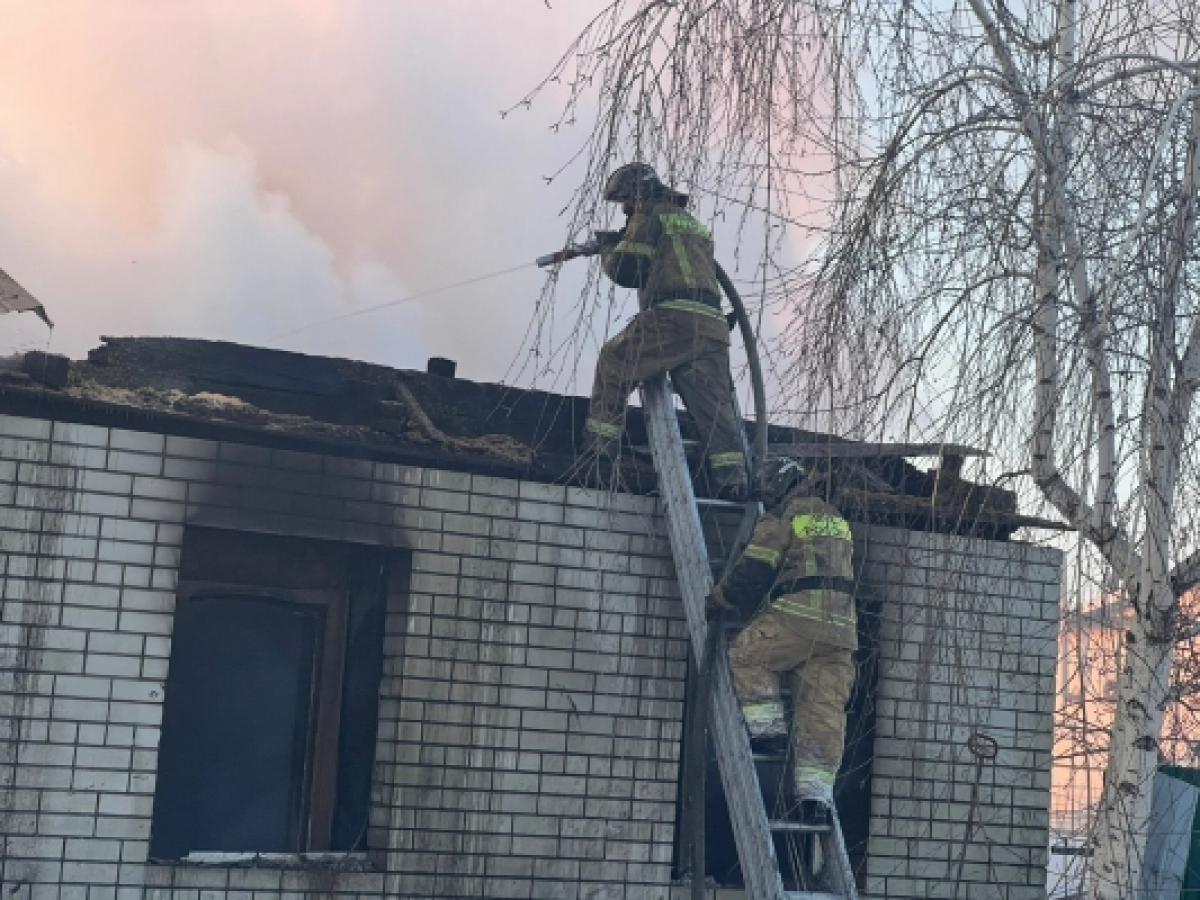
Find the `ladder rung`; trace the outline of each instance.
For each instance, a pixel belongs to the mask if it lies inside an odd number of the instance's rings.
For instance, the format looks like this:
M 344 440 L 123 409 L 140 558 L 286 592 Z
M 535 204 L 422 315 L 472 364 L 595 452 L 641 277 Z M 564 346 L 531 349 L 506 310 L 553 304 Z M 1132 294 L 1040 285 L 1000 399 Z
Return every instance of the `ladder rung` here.
M 745 502 L 713 498 L 695 497 L 695 501 L 698 506 L 706 506 L 741 510 L 745 509 L 746 504 Z
M 783 820 L 771 820 L 767 823 L 771 832 L 807 833 L 824 834 L 832 831 L 832 825 L 827 824 L 823 825 L 819 825 Z
M 786 762 L 788 758 L 788 754 L 786 751 L 781 753 L 764 753 L 756 752 L 752 753 L 752 758 L 755 763 L 777 763 Z

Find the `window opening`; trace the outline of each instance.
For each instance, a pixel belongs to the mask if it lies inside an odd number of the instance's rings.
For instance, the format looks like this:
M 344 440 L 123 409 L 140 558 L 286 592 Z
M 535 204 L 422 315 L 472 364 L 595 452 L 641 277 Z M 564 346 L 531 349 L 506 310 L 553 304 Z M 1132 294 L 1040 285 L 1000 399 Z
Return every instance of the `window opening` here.
M 382 670 L 384 615 L 389 596 L 402 597 L 407 577 L 407 555 L 387 548 L 192 527 L 185 533 L 164 710 L 150 848 L 151 859 L 178 860 L 192 853 L 229 852 L 286 853 L 365 850 L 370 788 L 378 725 L 378 696 Z

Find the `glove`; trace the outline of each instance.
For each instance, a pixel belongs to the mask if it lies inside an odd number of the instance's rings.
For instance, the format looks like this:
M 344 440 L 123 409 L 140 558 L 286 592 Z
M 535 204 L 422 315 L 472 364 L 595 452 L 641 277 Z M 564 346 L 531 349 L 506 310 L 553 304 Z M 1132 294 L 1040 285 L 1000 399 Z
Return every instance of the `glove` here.
M 725 595 L 723 590 L 719 585 L 714 587 L 712 592 L 706 597 L 705 604 L 705 611 L 706 619 L 710 620 L 719 616 L 727 612 L 736 610 L 736 607 L 728 599 Z

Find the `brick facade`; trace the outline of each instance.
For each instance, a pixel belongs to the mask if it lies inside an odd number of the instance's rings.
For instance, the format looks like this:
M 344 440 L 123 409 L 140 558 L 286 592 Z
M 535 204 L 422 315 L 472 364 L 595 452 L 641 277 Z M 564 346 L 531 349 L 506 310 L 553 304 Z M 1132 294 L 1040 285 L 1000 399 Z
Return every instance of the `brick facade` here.
M 862 579 L 879 601 L 879 640 L 867 895 L 874 897 L 955 897 L 1033 900 L 1045 897 L 1045 870 L 1049 846 L 1048 817 L 1059 592 L 1059 552 L 1020 543 L 990 541 L 873 527 L 861 532 L 858 546 L 865 561 Z M 995 760 L 980 760 L 967 743 L 973 734 L 996 741 Z
M 221 900 L 297 897 L 537 897 L 644 898 L 669 896 L 687 643 L 669 555 L 654 498 L 617 495 L 447 471 L 0 415 L 3 587 L 0 621 L 0 834 L 4 899 L 162 897 Z M 180 546 L 188 524 L 396 546 L 412 553 L 408 596 L 387 613 L 369 859 L 350 862 L 375 871 L 149 864 L 147 851 Z M 960 858 L 968 896 L 1022 900 L 1043 895 L 1058 555 L 1032 546 L 874 528 L 860 533 L 865 578 L 882 603 L 868 895 L 882 897 L 950 896 Z M 1001 754 L 978 772 L 964 739 L 976 729 L 997 739 Z

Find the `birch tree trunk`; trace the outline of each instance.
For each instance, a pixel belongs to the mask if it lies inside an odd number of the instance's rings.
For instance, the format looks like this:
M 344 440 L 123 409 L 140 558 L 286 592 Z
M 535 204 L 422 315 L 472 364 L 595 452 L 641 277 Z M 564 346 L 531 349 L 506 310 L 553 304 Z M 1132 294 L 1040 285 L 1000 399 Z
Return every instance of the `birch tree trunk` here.
M 1154 775 L 1159 764 L 1159 741 L 1169 687 L 1175 640 L 1153 633 L 1146 619 L 1138 615 L 1127 629 L 1124 660 L 1118 684 L 1118 708 L 1113 722 L 1103 797 L 1096 824 L 1096 848 L 1091 871 L 1091 896 L 1096 900 L 1126 900 L 1136 895 L 1141 883 L 1146 844 L 1151 828 L 1151 800 Z M 1148 588 L 1141 593 L 1139 602 L 1150 602 L 1154 589 Z
M 1091 889 L 1094 900 L 1112 900 L 1133 896 L 1140 888 L 1147 841 L 1152 828 L 1151 809 L 1153 779 L 1159 763 L 1164 714 L 1170 696 L 1172 666 L 1179 633 L 1180 589 L 1173 576 L 1176 490 L 1196 386 L 1185 365 L 1200 345 L 1200 316 L 1181 354 L 1176 354 L 1181 278 L 1185 259 L 1193 252 L 1200 167 L 1200 90 L 1194 81 L 1191 90 L 1191 118 L 1184 158 L 1184 175 L 1153 320 L 1142 434 L 1143 462 L 1139 487 L 1145 518 L 1139 556 L 1133 623 L 1127 633 L 1098 830 Z

